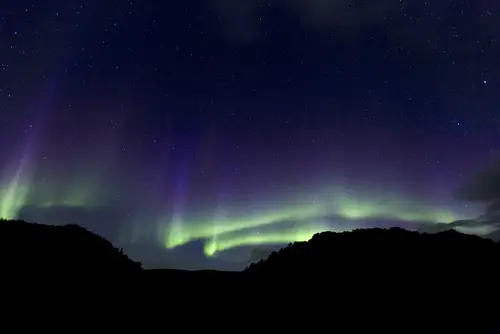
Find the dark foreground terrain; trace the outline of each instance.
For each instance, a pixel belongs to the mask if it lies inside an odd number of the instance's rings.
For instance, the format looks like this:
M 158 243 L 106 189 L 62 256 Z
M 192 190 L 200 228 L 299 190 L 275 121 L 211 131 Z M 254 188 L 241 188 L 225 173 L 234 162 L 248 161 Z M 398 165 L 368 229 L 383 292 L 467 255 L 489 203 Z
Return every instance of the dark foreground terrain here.
M 340 333 L 391 331 L 401 333 L 500 333 L 495 327 L 500 321 L 500 244 L 493 241 L 448 230 L 437 234 L 423 234 L 397 229 L 371 229 L 340 233 L 326 232 L 315 235 L 310 241 L 291 244 L 241 272 L 158 270 L 143 270 L 141 264 L 132 260 L 108 241 L 78 226 L 49 226 L 16 221 L 0 221 L 0 258 L 3 278 L 18 277 L 25 288 L 26 277 L 32 282 L 37 282 L 48 276 L 60 284 L 50 288 L 51 298 L 61 292 L 68 293 L 75 301 L 77 293 L 93 286 L 92 300 L 98 305 L 105 300 L 108 306 L 113 297 L 127 301 L 119 307 L 145 312 L 152 307 L 162 315 L 178 313 L 196 320 L 188 323 L 187 327 L 211 323 L 228 325 L 228 321 L 247 325 L 246 331 L 263 330 L 272 326 L 278 330 L 297 330 L 301 326 L 305 326 L 302 331 L 314 332 L 323 331 L 326 325 Z M 186 323 L 175 317 L 169 321 Z M 200 320 L 203 315 L 211 320 Z
M 23 221 L 5 221 L 0 221 L 0 260 L 4 270 L 14 274 L 20 272 L 41 275 L 49 275 L 54 273 L 63 274 L 107 273 L 120 272 L 135 272 L 142 271 L 141 264 L 130 259 L 121 250 L 117 249 L 107 240 L 77 225 L 55 226 L 27 223 Z

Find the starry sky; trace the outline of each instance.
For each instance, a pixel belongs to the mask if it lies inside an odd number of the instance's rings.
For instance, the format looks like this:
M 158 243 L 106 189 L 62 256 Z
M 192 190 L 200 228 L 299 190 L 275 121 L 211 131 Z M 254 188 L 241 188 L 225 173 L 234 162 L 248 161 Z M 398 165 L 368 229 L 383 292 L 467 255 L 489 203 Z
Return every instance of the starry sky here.
M 188 0 L 184 1 L 66 0 L 4 0 L 0 7 L 0 217 L 52 224 L 76 223 L 104 236 L 149 268 L 217 269 L 236 270 L 244 268 L 253 257 L 293 241 L 309 239 L 314 233 L 326 230 L 344 231 L 355 228 L 399 226 L 415 230 L 469 221 L 481 214 L 482 204 L 455 197 L 456 189 L 495 158 L 500 147 L 500 5 L 494 1 L 348 0 Z M 491 225 L 473 232 L 491 234 Z

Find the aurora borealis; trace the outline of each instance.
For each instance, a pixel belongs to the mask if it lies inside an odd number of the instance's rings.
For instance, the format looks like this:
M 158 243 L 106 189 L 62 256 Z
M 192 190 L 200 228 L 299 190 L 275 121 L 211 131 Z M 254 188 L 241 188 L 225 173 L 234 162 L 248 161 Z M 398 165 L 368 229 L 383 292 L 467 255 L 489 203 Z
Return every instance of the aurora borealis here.
M 373 1 L 369 5 L 356 1 L 209 0 L 172 3 L 155 1 L 123 2 L 40 0 L 3 1 L 0 7 L 0 217 L 52 224 L 77 223 L 107 238 L 148 267 L 243 269 L 255 247 L 274 247 L 310 238 L 315 233 L 327 230 L 343 231 L 355 228 L 398 226 L 415 229 L 477 218 L 484 206 L 454 198 L 454 191 L 495 157 L 500 144 L 500 66 L 497 59 L 500 52 L 500 6 L 481 2 L 469 3 L 447 0 L 436 3 L 416 1 Z M 493 230 L 477 228 L 474 232 L 486 234 Z

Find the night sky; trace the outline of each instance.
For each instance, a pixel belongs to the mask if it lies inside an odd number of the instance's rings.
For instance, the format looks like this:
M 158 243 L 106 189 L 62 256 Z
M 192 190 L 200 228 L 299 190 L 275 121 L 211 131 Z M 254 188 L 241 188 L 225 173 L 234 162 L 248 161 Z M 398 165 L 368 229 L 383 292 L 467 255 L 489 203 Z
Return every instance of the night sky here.
M 482 211 L 478 205 L 456 199 L 455 192 L 473 174 L 490 163 L 500 148 L 500 5 L 497 1 L 411 0 L 206 0 L 202 1 L 42 0 L 3 0 L 0 7 L 0 217 L 52 224 L 77 223 L 107 238 L 146 267 L 243 269 L 254 254 L 298 240 L 308 240 L 315 232 L 377 226 L 398 226 L 415 229 L 476 217 Z

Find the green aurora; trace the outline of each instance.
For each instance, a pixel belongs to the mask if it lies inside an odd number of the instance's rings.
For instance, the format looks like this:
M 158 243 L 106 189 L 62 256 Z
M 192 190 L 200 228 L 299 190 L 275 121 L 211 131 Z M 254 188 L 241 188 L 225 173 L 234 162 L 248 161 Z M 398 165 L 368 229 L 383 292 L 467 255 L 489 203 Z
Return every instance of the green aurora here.
M 283 202 L 274 206 L 258 206 L 238 214 L 232 207 L 219 207 L 213 212 L 194 213 L 180 209 L 157 215 L 155 237 L 166 249 L 173 249 L 198 240 L 204 241 L 205 256 L 215 256 L 217 253 L 241 246 L 286 244 L 291 242 L 308 240 L 316 233 L 328 230 L 336 230 L 340 229 L 325 221 L 325 217 L 334 216 L 344 221 L 352 221 L 352 226 L 343 226 L 340 230 L 356 228 L 356 222 L 368 219 L 385 219 L 410 224 L 414 222 L 439 223 L 448 223 L 461 219 L 470 218 L 471 212 L 458 212 L 448 208 L 438 208 L 428 204 L 405 200 L 398 196 L 366 191 L 359 194 L 347 193 L 344 189 L 324 192 L 313 200 L 306 199 Z M 100 179 L 96 177 L 74 178 L 80 182 L 51 182 L 45 180 L 33 182 L 32 174 L 27 167 L 27 162 L 23 162 L 9 178 L 4 178 L 0 194 L 0 218 L 9 219 L 17 219 L 23 207 L 30 206 L 49 208 L 54 206 L 91 208 L 107 204 L 113 199 L 99 188 Z M 139 202 L 134 211 L 134 223 L 129 223 L 127 232 L 122 233 L 122 238 L 128 238 L 128 242 L 132 243 L 141 237 L 144 229 L 141 223 L 153 215 L 143 213 Z M 287 226 L 288 222 L 296 222 L 291 226 Z
M 164 227 L 160 230 L 164 246 L 169 249 L 181 246 L 196 240 L 205 240 L 205 255 L 212 256 L 219 252 L 241 246 L 271 244 L 285 244 L 297 241 L 307 241 L 316 233 L 335 229 L 323 221 L 325 216 L 336 216 L 343 220 L 354 222 L 352 228 L 356 227 L 355 222 L 367 219 L 384 219 L 406 223 L 418 222 L 433 223 L 450 223 L 456 220 L 463 219 L 465 216 L 446 209 L 437 209 L 423 205 L 419 207 L 409 203 L 387 199 L 387 203 L 393 203 L 393 206 L 372 201 L 342 196 L 336 196 L 337 200 L 326 201 L 322 204 L 296 205 L 279 209 L 266 211 L 256 215 L 231 217 L 219 217 L 208 220 L 184 219 L 178 216 L 164 219 L 159 225 Z M 290 228 L 283 228 L 284 223 L 292 221 L 300 223 Z

